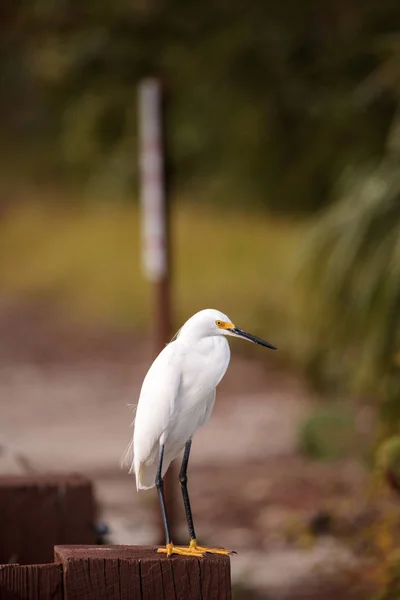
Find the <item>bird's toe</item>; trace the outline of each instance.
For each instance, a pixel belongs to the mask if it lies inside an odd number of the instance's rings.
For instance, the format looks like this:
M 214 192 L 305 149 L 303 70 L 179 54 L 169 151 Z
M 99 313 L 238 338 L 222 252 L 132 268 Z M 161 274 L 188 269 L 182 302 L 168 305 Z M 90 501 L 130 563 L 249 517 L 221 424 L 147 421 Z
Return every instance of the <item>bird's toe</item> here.
M 166 547 L 159 547 L 156 552 L 166 554 L 168 558 L 172 555 L 177 555 L 195 557 L 203 557 L 204 553 L 199 550 L 193 550 L 188 547 L 183 547 L 175 546 L 171 543 L 166 545 Z
M 223 548 L 212 548 L 200 546 L 198 545 L 196 540 L 192 539 L 190 542 L 189 549 L 193 552 L 199 552 L 203 554 L 209 553 L 210 554 L 229 555 L 236 552 L 232 550 L 228 550 Z
M 228 550 L 223 548 L 211 548 L 199 546 L 197 548 L 196 546 L 196 551 L 199 551 L 204 554 L 208 553 L 209 554 L 229 555 L 236 552 L 232 550 Z

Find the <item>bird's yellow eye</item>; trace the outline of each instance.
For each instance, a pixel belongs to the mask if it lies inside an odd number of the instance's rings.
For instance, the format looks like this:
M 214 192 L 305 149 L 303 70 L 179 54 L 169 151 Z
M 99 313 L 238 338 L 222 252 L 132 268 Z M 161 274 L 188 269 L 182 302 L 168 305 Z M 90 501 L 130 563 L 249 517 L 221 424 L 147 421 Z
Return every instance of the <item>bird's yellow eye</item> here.
M 218 320 L 217 319 L 216 324 L 219 328 L 222 324 L 222 321 Z

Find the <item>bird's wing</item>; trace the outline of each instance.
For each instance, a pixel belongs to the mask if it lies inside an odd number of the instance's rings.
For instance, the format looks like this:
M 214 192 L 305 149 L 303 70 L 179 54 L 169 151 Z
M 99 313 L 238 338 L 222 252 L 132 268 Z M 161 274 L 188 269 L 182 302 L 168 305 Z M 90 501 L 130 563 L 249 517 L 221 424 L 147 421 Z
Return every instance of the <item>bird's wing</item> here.
M 136 415 L 133 440 L 135 465 L 153 460 L 158 450 L 159 443 L 167 429 L 173 415 L 181 381 L 182 365 L 182 354 L 178 346 L 171 342 L 158 356 L 150 368 L 144 380 L 139 399 Z

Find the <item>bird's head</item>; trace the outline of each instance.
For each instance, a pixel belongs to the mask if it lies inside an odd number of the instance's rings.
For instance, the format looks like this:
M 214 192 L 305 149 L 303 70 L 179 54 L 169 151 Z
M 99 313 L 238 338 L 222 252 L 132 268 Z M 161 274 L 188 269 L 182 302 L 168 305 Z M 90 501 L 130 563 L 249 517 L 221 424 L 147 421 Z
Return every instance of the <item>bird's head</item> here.
M 179 332 L 178 337 L 192 333 L 197 335 L 197 337 L 222 336 L 229 336 L 241 338 L 274 350 L 278 349 L 275 346 L 235 326 L 228 316 L 217 310 L 213 309 L 205 309 L 192 316 L 184 325 Z

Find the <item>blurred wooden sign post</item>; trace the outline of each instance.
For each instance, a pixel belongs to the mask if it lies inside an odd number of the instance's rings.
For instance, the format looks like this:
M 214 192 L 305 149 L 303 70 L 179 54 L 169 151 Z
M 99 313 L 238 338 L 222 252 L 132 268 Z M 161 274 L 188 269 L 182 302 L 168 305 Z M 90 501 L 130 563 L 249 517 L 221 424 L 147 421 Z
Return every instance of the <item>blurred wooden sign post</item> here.
M 167 167 L 165 125 L 165 93 L 159 78 L 148 78 L 140 82 L 138 102 L 139 112 L 139 146 L 141 221 L 142 241 L 142 264 L 145 276 L 152 284 L 154 297 L 154 332 L 155 354 L 159 353 L 169 341 L 171 336 L 170 268 L 169 209 L 169 191 Z M 172 530 L 174 530 L 174 506 L 173 485 L 177 484 L 171 466 L 165 479 L 165 489 L 168 514 Z M 160 538 L 159 543 L 164 544 L 164 532 L 161 516 L 159 512 Z

